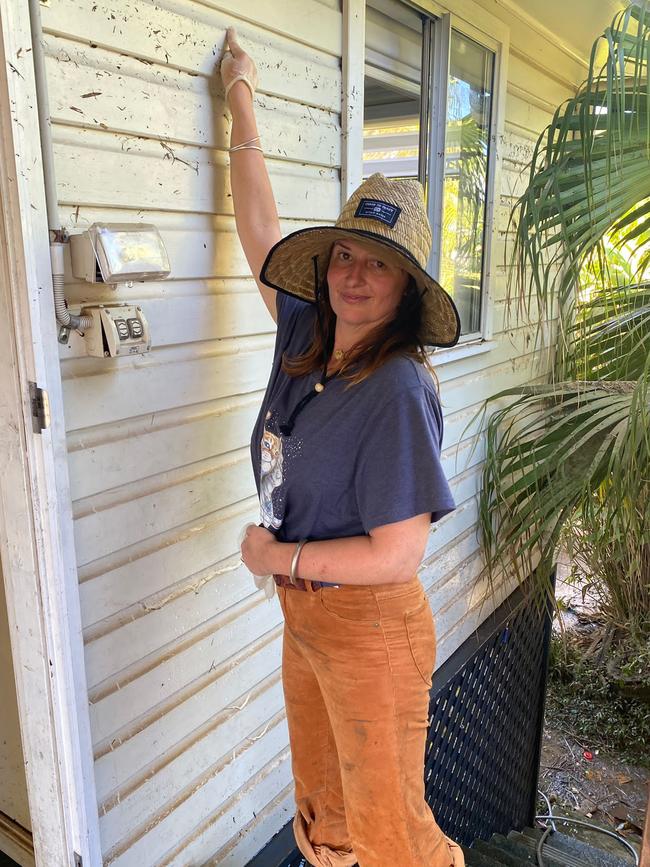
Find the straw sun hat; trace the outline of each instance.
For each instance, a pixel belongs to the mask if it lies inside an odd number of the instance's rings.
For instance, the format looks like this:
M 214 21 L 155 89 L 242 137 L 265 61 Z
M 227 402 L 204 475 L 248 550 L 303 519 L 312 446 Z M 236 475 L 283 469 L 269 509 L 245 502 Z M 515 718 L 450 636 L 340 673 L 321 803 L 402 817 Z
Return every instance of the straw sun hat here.
M 459 315 L 452 299 L 425 270 L 431 248 L 432 236 L 426 212 L 422 185 L 416 180 L 388 180 L 383 174 L 377 173 L 371 176 L 351 195 L 334 226 L 312 227 L 292 233 L 281 240 L 271 249 L 261 270 L 260 279 L 266 285 L 309 302 L 315 302 L 317 283 L 325 277 L 333 242 L 347 238 L 377 249 L 383 259 L 403 269 L 413 277 L 422 297 L 422 325 L 419 337 L 424 345 L 448 347 L 458 343 L 460 331 Z

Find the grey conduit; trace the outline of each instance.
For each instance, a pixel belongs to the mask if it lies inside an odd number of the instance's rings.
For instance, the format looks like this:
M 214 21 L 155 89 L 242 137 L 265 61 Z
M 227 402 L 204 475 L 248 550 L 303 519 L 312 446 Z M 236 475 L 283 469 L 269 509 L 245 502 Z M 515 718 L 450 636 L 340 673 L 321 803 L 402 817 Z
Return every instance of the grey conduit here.
M 82 330 L 91 328 L 93 319 L 90 317 L 71 315 L 67 308 L 64 293 L 64 283 L 63 232 L 59 222 L 51 128 L 47 90 L 47 85 L 39 0 L 29 0 L 30 20 L 40 136 L 49 231 L 54 234 L 54 240 L 50 240 L 50 249 L 54 303 L 57 322 L 65 328 Z

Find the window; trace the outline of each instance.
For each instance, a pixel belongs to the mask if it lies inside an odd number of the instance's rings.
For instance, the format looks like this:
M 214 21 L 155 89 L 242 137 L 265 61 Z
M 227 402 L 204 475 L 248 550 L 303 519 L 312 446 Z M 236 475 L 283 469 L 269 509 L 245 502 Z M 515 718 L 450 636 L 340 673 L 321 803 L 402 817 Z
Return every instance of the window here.
M 366 35 L 364 91 L 364 178 L 378 170 L 390 177 L 416 177 L 423 181 L 434 238 L 428 269 L 455 300 L 461 319 L 461 336 L 480 333 L 485 261 L 485 218 L 495 57 L 493 52 L 454 28 L 448 15 L 438 19 L 417 12 L 396 0 L 368 0 L 366 14 Z
M 381 9 L 369 6 L 366 13 L 366 33 L 364 95 L 364 178 L 378 171 L 389 177 L 406 178 L 419 176 L 419 155 L 422 35 L 423 23 L 421 16 L 394 0 L 388 4 L 381 3 Z

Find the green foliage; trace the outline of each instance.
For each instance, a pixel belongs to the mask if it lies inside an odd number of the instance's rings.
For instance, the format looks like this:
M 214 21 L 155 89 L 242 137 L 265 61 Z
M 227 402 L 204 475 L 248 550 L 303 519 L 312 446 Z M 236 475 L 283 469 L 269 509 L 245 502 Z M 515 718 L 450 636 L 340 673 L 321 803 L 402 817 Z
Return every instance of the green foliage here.
M 536 296 L 545 315 L 551 316 L 556 301 L 565 325 L 573 318 L 580 272 L 585 260 L 602 250 L 603 238 L 614 228 L 621 241 L 644 247 L 650 228 L 650 202 L 645 198 L 650 188 L 650 129 L 648 123 L 650 100 L 647 69 L 650 22 L 646 2 L 631 4 L 593 45 L 587 79 L 577 95 L 558 108 L 548 129 L 538 138 L 531 164 L 528 188 L 511 215 L 517 236 L 513 256 L 521 291 L 530 300 Z M 603 67 L 596 62 L 601 39 L 607 43 L 608 55 Z
M 595 286 L 588 300 L 579 303 L 575 322 L 568 330 L 567 348 L 562 360 L 563 364 L 561 379 L 573 378 L 594 381 L 638 380 L 642 376 L 650 350 L 650 281 L 636 284 Z M 608 261 L 612 258 L 608 249 L 606 256 Z
M 489 577 L 514 569 L 521 581 L 535 570 L 541 590 L 549 590 L 556 548 L 563 527 L 579 518 L 580 534 L 575 540 L 592 577 L 592 587 L 602 592 L 604 612 L 618 625 L 625 625 L 641 642 L 650 629 L 650 201 L 650 147 L 648 61 L 650 54 L 650 11 L 645 3 L 634 3 L 618 16 L 593 47 L 588 78 L 576 96 L 561 106 L 535 146 L 528 187 L 513 211 L 510 223 L 516 234 L 512 255 L 514 279 L 511 285 L 526 310 L 539 309 L 538 338 L 548 319 L 557 316 L 557 340 L 548 384 L 510 388 L 493 396 L 483 409 L 492 412 L 487 425 L 487 451 L 480 502 L 480 524 Z M 608 54 L 603 66 L 596 63 L 599 44 L 604 39 Z

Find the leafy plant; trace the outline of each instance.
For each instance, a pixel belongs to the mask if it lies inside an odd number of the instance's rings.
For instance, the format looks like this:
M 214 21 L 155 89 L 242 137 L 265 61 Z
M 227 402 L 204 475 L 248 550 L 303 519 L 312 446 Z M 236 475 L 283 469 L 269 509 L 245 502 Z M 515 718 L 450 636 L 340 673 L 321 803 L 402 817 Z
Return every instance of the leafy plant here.
M 515 236 L 509 301 L 514 293 L 529 316 L 537 309 L 537 346 L 549 319 L 556 319 L 556 336 L 547 383 L 510 388 L 491 397 L 483 411 L 492 411 L 487 426 L 487 451 L 480 504 L 480 526 L 489 577 L 513 569 L 521 581 L 534 572 L 542 589 L 549 590 L 558 539 L 565 524 L 580 519 L 590 573 L 607 590 L 609 601 L 604 610 L 638 635 L 650 632 L 650 249 L 650 148 L 648 62 L 650 55 L 650 12 L 646 3 L 632 3 L 593 45 L 587 79 L 577 95 L 558 108 L 551 123 L 535 145 L 527 188 L 510 215 Z M 607 56 L 602 66 L 596 61 L 604 41 Z

